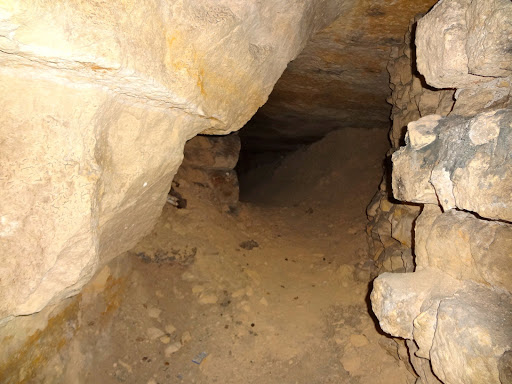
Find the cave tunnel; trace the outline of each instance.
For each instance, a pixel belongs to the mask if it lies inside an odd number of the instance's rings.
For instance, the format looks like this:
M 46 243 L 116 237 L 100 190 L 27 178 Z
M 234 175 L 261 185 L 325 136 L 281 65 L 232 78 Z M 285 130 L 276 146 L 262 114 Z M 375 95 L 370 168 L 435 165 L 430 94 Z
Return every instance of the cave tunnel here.
M 0 2 L 0 82 L 2 103 L 0 153 L 0 383 L 142 383 L 311 384 L 315 383 L 427 384 L 512 383 L 512 8 L 511 0 L 295 0 L 246 2 L 200 0 L 35 2 L 26 0 Z

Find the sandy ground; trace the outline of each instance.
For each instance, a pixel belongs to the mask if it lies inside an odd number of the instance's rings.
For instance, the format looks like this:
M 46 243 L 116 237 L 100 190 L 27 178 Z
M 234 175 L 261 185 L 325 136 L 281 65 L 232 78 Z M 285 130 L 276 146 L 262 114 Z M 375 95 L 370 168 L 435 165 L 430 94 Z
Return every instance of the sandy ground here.
M 320 142 L 285 159 L 278 168 L 257 170 L 243 180 L 244 201 L 236 214 L 229 214 L 202 197 L 201 188 L 182 181 L 178 190 L 188 200 L 186 209 L 178 209 L 168 204 L 153 232 L 132 251 L 121 257 L 130 267 L 125 286 L 117 295 L 118 308 L 108 321 L 100 321 L 105 309 L 90 303 L 83 311 L 80 326 L 72 345 L 64 350 L 52 369 L 60 369 L 59 383 L 259 383 L 263 384 L 368 383 L 414 383 L 415 378 L 396 355 L 396 344 L 379 332 L 369 312 L 368 297 L 371 263 L 367 261 L 365 230 L 366 223 L 365 208 L 380 183 L 382 159 L 387 148 L 384 130 L 367 131 L 345 130 L 331 134 Z

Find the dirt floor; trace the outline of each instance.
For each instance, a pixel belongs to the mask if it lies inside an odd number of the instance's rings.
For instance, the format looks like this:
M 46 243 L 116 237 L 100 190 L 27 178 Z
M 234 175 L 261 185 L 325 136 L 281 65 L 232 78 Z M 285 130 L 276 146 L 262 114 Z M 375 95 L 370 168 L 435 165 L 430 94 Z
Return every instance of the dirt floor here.
M 228 213 L 202 197 L 201 187 L 181 181 L 178 190 L 187 200 L 187 208 L 178 209 L 168 203 L 153 233 L 147 237 L 132 251 L 120 257 L 130 266 L 124 287 L 117 294 L 115 311 L 108 322 L 100 319 L 106 309 L 91 302 L 83 309 L 80 325 L 73 342 L 53 363 L 52 369 L 58 370 L 61 383 L 252 383 L 256 384 L 375 383 L 415 383 L 415 377 L 398 357 L 398 344 L 379 333 L 368 308 L 368 290 L 372 264 L 367 257 L 365 208 L 379 185 L 382 173 L 382 160 L 387 149 L 386 130 L 344 130 L 331 134 L 321 141 L 284 159 L 276 170 L 268 167 L 254 171 L 242 180 L 242 202 L 236 212 Z

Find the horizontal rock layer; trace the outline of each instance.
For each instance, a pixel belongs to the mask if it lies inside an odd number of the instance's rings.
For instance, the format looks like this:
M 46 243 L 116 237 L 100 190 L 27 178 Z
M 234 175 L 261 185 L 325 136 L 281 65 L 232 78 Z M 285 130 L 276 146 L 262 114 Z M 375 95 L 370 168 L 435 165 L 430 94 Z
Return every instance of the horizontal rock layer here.
M 244 147 L 253 151 L 278 150 L 295 148 L 299 144 L 315 141 L 334 129 L 345 127 L 364 128 L 389 127 L 390 106 L 385 101 L 390 94 L 389 78 L 386 68 L 390 51 L 401 46 L 410 19 L 419 13 L 424 13 L 435 4 L 435 0 L 398 0 L 391 2 L 372 0 L 359 1 L 345 0 L 342 4 L 341 16 L 332 24 L 315 35 L 297 58 L 290 63 L 278 82 L 268 101 L 241 132 Z

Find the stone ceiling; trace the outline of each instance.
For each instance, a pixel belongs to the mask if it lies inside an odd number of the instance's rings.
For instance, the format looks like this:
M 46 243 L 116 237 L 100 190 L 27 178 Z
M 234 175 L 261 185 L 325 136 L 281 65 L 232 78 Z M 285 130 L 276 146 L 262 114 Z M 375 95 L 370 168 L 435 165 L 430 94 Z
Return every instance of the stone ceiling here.
M 288 150 L 300 144 L 317 140 L 331 130 L 344 127 L 372 128 L 377 127 L 389 128 L 390 105 L 385 102 L 390 93 L 389 76 L 386 67 L 391 49 L 401 43 L 410 21 L 417 13 L 425 13 L 435 4 L 436 0 L 356 0 L 344 2 L 342 14 L 333 24 L 316 34 L 297 58 L 290 63 L 275 87 L 267 102 L 241 131 L 245 150 L 253 152 Z

